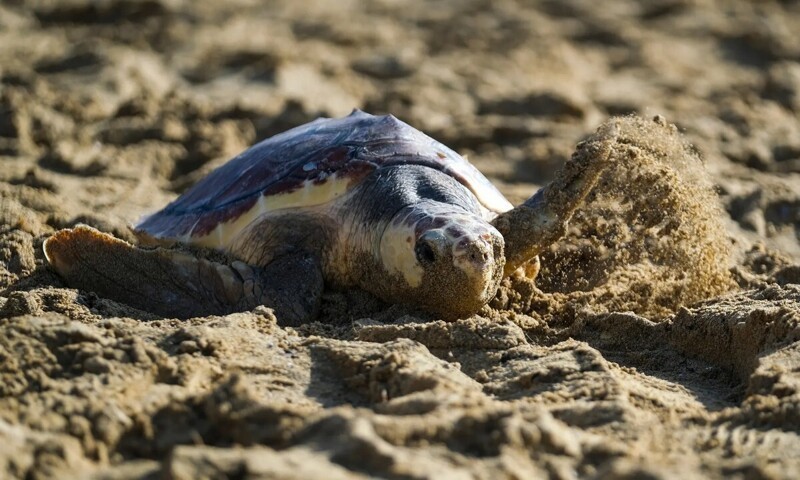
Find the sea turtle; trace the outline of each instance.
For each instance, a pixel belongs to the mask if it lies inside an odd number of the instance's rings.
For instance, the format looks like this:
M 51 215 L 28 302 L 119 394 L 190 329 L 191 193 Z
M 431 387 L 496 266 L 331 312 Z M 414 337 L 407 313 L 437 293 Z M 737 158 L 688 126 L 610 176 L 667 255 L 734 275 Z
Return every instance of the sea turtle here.
M 161 315 L 181 318 L 246 310 L 262 304 L 274 308 L 280 323 L 291 325 L 311 320 L 318 310 L 323 287 L 364 289 L 387 302 L 412 304 L 446 320 L 472 315 L 492 299 L 502 278 L 519 269 L 534 275 L 538 268 L 538 253 L 564 235 L 566 223 L 605 168 L 613 134 L 608 127 L 591 142 L 584 142 L 552 183 L 516 208 L 465 158 L 393 116 L 374 116 L 357 110 L 345 118 L 321 118 L 258 143 L 214 171 L 160 211 L 145 218 L 134 229 L 142 246 L 138 247 L 85 226 L 58 231 L 43 244 L 47 261 L 68 284 Z M 213 248 L 229 254 L 230 262 L 217 262 L 182 249 L 164 247 L 177 244 Z

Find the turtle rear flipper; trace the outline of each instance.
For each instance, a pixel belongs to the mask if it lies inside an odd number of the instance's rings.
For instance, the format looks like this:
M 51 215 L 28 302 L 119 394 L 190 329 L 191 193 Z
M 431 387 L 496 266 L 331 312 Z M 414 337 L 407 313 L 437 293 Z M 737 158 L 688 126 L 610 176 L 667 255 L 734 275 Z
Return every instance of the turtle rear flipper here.
M 72 287 L 92 291 L 101 296 L 113 299 L 140 309 L 168 317 L 183 318 L 211 315 L 219 315 L 249 310 L 261 304 L 273 308 L 281 324 L 294 325 L 309 321 L 316 315 L 323 287 L 322 275 L 317 261 L 312 257 L 297 255 L 283 256 L 263 268 L 236 261 L 229 264 L 219 263 L 196 257 L 184 252 L 165 249 L 143 249 L 86 226 L 59 231 L 45 242 L 44 249 L 48 261 L 58 274 Z

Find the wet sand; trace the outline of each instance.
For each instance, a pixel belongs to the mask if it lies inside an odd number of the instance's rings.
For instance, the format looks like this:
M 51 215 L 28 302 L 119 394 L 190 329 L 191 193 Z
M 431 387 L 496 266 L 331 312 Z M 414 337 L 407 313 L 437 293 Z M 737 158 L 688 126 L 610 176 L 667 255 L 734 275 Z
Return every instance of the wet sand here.
M 800 473 L 800 97 L 800 6 L 795 2 L 614 1 L 596 5 L 580 1 L 505 2 L 295 2 L 126 0 L 42 2 L 21 0 L 0 5 L 0 444 L 0 478 L 487 478 L 797 478 Z M 447 323 L 354 291 L 326 293 L 318 323 L 284 329 L 269 309 L 181 321 L 162 318 L 66 285 L 46 267 L 41 244 L 53 231 L 83 223 L 133 242 L 129 224 L 173 199 L 205 174 L 256 141 L 321 116 L 344 116 L 354 108 L 395 115 L 466 156 L 516 204 L 550 181 L 574 151 L 605 121 L 617 122 L 621 131 L 609 170 L 573 220 L 566 238 L 544 253 L 537 283 L 518 278 L 505 280 L 497 297 L 475 317 Z

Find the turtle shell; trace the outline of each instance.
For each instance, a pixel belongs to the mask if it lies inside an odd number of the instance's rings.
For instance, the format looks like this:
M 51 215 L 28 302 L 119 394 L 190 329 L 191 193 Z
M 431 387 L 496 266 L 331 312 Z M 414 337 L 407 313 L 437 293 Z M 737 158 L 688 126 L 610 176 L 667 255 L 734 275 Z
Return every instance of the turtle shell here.
M 235 231 L 249 223 L 261 214 L 278 209 L 310 207 L 335 200 L 377 169 L 393 165 L 413 164 L 429 167 L 450 175 L 470 190 L 491 216 L 508 210 L 513 207 L 494 186 L 468 161 L 446 146 L 390 115 L 375 116 L 356 110 L 346 117 L 335 119 L 321 118 L 269 138 L 251 147 L 211 173 L 162 210 L 144 219 L 137 227 L 138 232 L 157 238 L 218 246 L 225 241 L 219 236 L 220 226 L 225 225 L 227 231 Z

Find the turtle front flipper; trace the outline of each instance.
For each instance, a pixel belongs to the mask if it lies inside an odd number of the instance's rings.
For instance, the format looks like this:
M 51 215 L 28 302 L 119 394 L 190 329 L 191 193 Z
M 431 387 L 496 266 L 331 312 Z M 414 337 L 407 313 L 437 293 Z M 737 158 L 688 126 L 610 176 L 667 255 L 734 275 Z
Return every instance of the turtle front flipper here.
M 61 230 L 44 242 L 44 251 L 49 263 L 68 285 L 128 304 L 136 308 L 168 317 L 183 318 L 211 315 L 219 315 L 249 310 L 261 304 L 273 308 L 281 324 L 296 325 L 311 320 L 317 314 L 323 286 L 322 274 L 317 261 L 312 257 L 297 255 L 283 256 L 263 268 L 236 261 L 229 264 L 219 263 L 196 257 L 184 252 L 165 249 L 143 249 L 87 226 L 79 226 L 73 229 Z
M 568 221 L 597 182 L 601 174 L 610 164 L 610 157 L 618 136 L 618 128 L 615 121 L 611 120 L 601 126 L 595 134 L 587 140 L 579 144 L 571 158 L 557 174 L 555 179 L 522 204 L 507 212 L 501 214 L 492 221 L 493 226 L 504 236 L 506 261 L 503 273 L 507 276 L 534 258 L 546 248 L 561 238 L 566 232 Z

